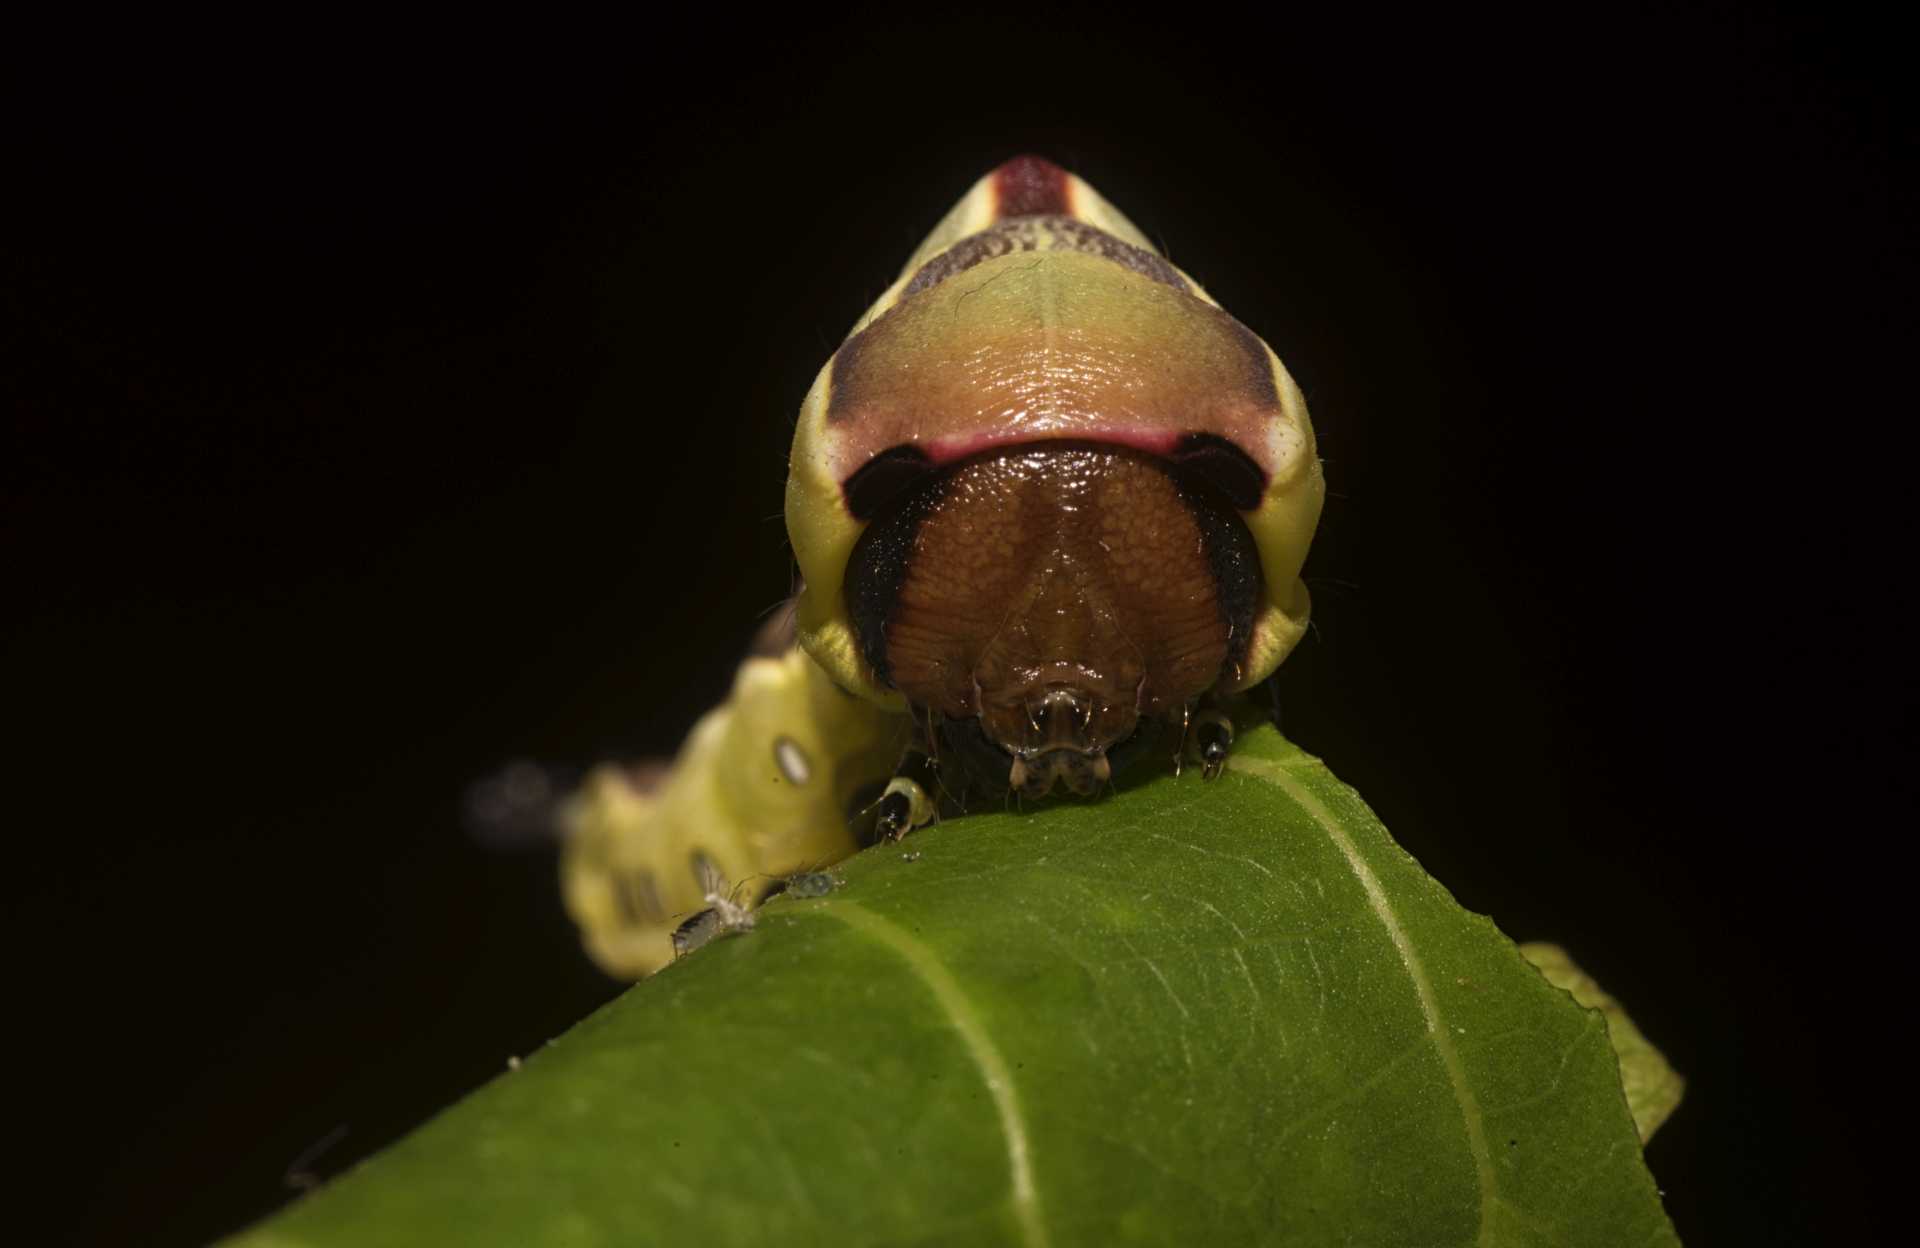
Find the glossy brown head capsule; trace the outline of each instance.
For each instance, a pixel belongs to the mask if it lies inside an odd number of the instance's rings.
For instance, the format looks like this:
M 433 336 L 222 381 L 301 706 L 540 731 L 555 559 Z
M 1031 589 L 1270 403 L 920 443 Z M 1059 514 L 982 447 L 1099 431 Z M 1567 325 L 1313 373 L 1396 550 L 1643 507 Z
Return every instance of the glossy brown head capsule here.
M 806 584 L 797 609 L 801 643 L 843 688 L 886 705 L 911 708 L 970 775 L 1028 793 L 1097 791 L 1111 775 L 1110 752 L 1151 719 L 1185 724 L 1203 694 L 1244 689 L 1269 675 L 1305 629 L 1309 601 L 1298 577 L 1323 491 L 1304 402 L 1275 355 L 1078 178 L 1029 156 L 991 173 L 951 212 L 822 371 L 800 412 L 788 488 L 788 527 Z
M 1133 736 L 1142 719 L 1177 713 L 1212 688 L 1244 659 L 1260 589 L 1260 569 L 1250 533 L 1217 490 L 1180 467 L 1131 448 L 1076 442 L 1053 442 L 992 450 L 928 475 L 869 524 L 848 561 L 846 591 L 863 656 L 876 677 L 934 716 L 948 752 L 967 758 L 974 733 L 1004 752 L 996 767 L 1007 786 L 1036 797 L 1059 785 L 1081 795 L 1093 794 L 1111 777 L 1107 750 Z M 966 768 L 979 781 L 993 760 L 973 757 Z

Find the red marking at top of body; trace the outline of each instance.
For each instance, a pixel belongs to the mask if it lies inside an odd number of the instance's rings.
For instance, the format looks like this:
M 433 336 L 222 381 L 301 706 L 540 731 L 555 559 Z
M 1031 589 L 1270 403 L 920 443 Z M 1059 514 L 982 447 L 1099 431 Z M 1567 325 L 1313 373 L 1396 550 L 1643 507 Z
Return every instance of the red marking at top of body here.
M 996 219 L 1036 215 L 1072 215 L 1068 174 L 1058 166 L 1040 156 L 1024 155 L 1007 161 L 994 171 L 993 182 L 996 198 Z

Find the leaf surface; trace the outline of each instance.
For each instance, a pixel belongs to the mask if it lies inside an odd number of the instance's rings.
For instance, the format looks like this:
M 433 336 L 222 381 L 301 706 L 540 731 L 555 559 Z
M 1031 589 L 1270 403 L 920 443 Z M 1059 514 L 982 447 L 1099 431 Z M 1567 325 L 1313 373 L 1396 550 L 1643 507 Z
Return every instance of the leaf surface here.
M 1617 1055 L 1625 1094 L 1642 1141 L 1647 1139 L 1673 1114 L 1682 1099 L 1685 1081 L 1638 1029 L 1620 1004 L 1574 963 L 1567 951 L 1551 943 L 1536 942 L 1520 945 L 1521 954 L 1550 982 L 1570 993 L 1579 1005 L 1598 1010 L 1607 1021 L 1610 1038 Z
M 348 1175 L 232 1242 L 245 1245 L 983 1244 L 1229 1243 L 1413 1245 L 1629 1245 L 1677 1243 L 1645 1165 L 1604 1019 L 1546 981 L 1488 919 L 1465 912 L 1394 843 L 1356 794 L 1269 728 L 1245 734 L 1222 778 L 1164 777 L 1097 804 L 1062 802 L 1029 814 L 973 814 L 850 859 L 828 897 L 769 902 L 753 931 L 723 938 L 627 993 L 527 1061 Z

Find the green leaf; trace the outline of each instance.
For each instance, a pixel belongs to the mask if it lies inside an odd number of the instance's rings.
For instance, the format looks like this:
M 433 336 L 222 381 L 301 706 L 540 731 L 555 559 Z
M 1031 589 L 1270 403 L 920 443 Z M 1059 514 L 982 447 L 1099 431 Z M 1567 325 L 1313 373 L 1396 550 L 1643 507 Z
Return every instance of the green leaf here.
M 1600 1011 L 1607 1023 L 1611 1042 L 1616 1052 L 1626 1097 L 1642 1141 L 1648 1140 L 1679 1106 L 1685 1088 L 1684 1080 L 1634 1025 L 1622 1006 L 1574 963 L 1568 952 L 1556 945 L 1536 942 L 1520 945 L 1520 952 L 1550 982 L 1571 994 L 1579 1005 Z
M 1354 792 L 1268 728 L 1244 735 L 1225 776 L 1158 779 L 1106 802 L 964 817 L 847 862 L 841 888 L 822 899 L 771 901 L 753 931 L 725 937 L 630 991 L 532 1058 L 350 1174 L 233 1242 L 241 1245 L 1054 1244 L 1640 1245 L 1677 1242 L 1646 1170 L 1603 1018 L 1545 981 L 1488 919 L 1466 913 L 1393 842 Z

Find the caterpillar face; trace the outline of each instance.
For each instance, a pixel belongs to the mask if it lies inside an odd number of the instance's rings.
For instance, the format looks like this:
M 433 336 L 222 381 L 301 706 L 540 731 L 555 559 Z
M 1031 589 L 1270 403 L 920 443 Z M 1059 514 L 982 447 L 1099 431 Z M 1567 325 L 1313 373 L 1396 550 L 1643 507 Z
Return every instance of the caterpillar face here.
M 1196 474 L 1132 448 L 1054 440 L 987 451 L 930 476 L 873 520 L 851 553 L 845 589 L 861 655 L 874 677 L 933 715 L 941 754 L 958 762 L 975 787 L 1041 796 L 1057 785 L 1082 796 L 1099 791 L 1112 776 L 1108 750 L 1134 736 L 1144 719 L 1181 714 L 1209 690 L 1244 667 L 1263 580 L 1251 536 L 1220 491 Z

